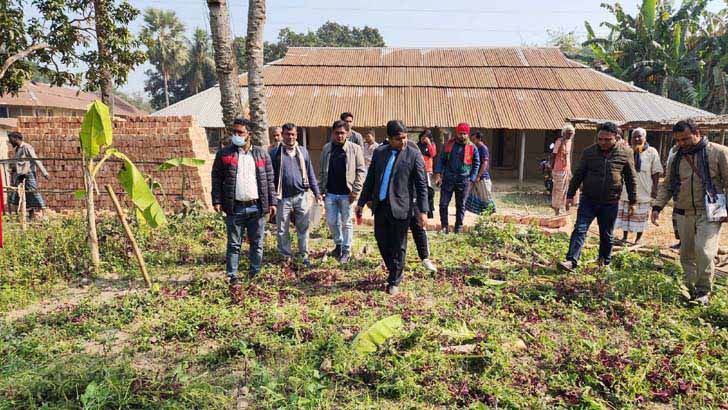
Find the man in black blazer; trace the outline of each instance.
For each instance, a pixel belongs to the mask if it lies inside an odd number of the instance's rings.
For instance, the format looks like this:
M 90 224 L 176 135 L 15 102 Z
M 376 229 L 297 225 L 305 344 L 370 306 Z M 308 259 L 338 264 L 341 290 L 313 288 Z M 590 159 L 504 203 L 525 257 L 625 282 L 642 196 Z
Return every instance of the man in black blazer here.
M 357 215 L 361 215 L 364 205 L 369 202 L 374 213 L 374 234 L 382 257 L 389 272 L 387 290 L 390 295 L 396 295 L 402 278 L 407 246 L 407 234 L 411 217 L 417 212 L 423 226 L 425 225 L 428 209 L 427 184 L 423 157 L 415 146 L 407 143 L 407 129 L 402 121 L 392 120 L 386 125 L 390 144 L 379 147 L 375 150 L 356 209 Z

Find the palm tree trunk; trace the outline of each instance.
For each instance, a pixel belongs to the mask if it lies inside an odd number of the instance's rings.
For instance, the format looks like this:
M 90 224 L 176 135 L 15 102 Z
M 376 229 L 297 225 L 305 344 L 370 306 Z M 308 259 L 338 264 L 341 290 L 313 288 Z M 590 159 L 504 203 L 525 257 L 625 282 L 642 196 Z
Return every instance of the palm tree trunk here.
M 266 7 L 265 0 L 249 0 L 248 21 L 246 44 L 248 55 L 248 97 L 250 112 L 250 118 L 253 124 L 253 141 L 264 147 L 269 146 L 268 126 L 264 84 L 262 74 L 264 62 L 264 39 L 263 35 L 266 13 Z
M 221 97 L 221 103 L 223 111 L 223 121 L 230 134 L 232 130 L 233 120 L 242 114 L 242 107 L 240 99 L 240 90 L 237 66 L 235 63 L 230 32 L 228 4 L 226 0 L 207 0 L 208 7 L 210 12 L 210 24 L 216 69 L 219 82 Z
M 109 19 L 107 11 L 107 0 L 93 0 L 95 15 L 95 25 L 97 44 L 98 59 L 100 63 L 100 83 L 101 101 L 109 107 L 111 118 L 113 118 L 114 105 L 113 92 L 113 80 L 110 72 L 107 66 L 110 58 L 106 42 L 108 38 L 110 29 L 108 26 Z
M 166 107 L 169 107 L 170 103 L 169 99 L 168 80 L 168 71 L 165 69 L 163 69 L 163 78 L 164 92 L 166 104 Z

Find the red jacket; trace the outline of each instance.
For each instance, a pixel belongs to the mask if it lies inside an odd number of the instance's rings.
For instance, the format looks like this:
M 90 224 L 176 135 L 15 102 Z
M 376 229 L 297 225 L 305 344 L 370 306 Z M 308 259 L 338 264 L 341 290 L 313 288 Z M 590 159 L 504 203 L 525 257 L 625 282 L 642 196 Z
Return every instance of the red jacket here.
M 437 154 L 437 150 L 435 144 L 429 143 L 431 144 L 426 144 L 422 142 L 418 142 L 417 146 L 420 148 L 421 153 L 422 153 L 425 165 L 425 170 L 428 174 L 433 172 L 433 159 Z

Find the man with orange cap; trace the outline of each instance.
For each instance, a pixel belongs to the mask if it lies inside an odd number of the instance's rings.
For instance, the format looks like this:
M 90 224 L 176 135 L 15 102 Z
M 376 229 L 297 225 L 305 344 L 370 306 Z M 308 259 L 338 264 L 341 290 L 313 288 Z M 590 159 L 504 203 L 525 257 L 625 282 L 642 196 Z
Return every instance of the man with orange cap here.
M 469 141 L 470 127 L 468 123 L 460 123 L 456 128 L 456 135 L 447 141 L 435 167 L 435 184 L 441 187 L 439 209 L 442 228 L 442 233 L 449 233 L 448 216 L 448 208 L 454 192 L 456 205 L 456 219 L 454 229 L 455 233 L 461 233 L 465 211 L 464 203 L 469 193 L 471 184 L 477 180 L 480 163 L 479 153 L 474 144 Z

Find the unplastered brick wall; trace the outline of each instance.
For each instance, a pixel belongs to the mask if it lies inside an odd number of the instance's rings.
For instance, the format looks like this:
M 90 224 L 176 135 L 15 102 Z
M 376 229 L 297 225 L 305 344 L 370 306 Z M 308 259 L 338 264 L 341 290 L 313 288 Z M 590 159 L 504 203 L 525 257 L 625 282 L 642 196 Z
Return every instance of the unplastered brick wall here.
M 161 184 L 162 190 L 156 190 L 158 200 L 167 211 L 181 209 L 182 200 L 200 200 L 207 208 L 211 208 L 210 190 L 211 186 L 210 174 L 214 157 L 210 154 L 204 129 L 198 126 L 195 119 L 191 116 L 150 117 L 146 116 L 113 121 L 113 147 L 127 155 L 137 166 L 142 173 L 150 176 Z M 38 157 L 59 159 L 43 161 L 50 175 L 48 182 L 38 174 L 40 190 L 57 191 L 42 193 L 49 208 L 59 211 L 71 209 L 79 209 L 85 206 L 85 200 L 76 198 L 72 192 L 59 192 L 84 189 L 81 161 L 64 161 L 63 159 L 81 158 L 79 135 L 82 119 L 78 117 L 20 117 L 16 129 L 24 135 L 24 140 L 34 147 Z M 100 209 L 112 209 L 113 205 L 104 187 L 110 183 L 119 197 L 124 200 L 126 195 L 115 177 L 121 166 L 121 162 L 107 162 L 96 177 L 101 195 L 97 197 L 96 206 Z M 179 157 L 188 157 L 204 159 L 206 164 L 199 168 L 179 167 L 163 171 L 155 170 L 160 162 Z M 185 180 L 184 198 L 181 197 Z

